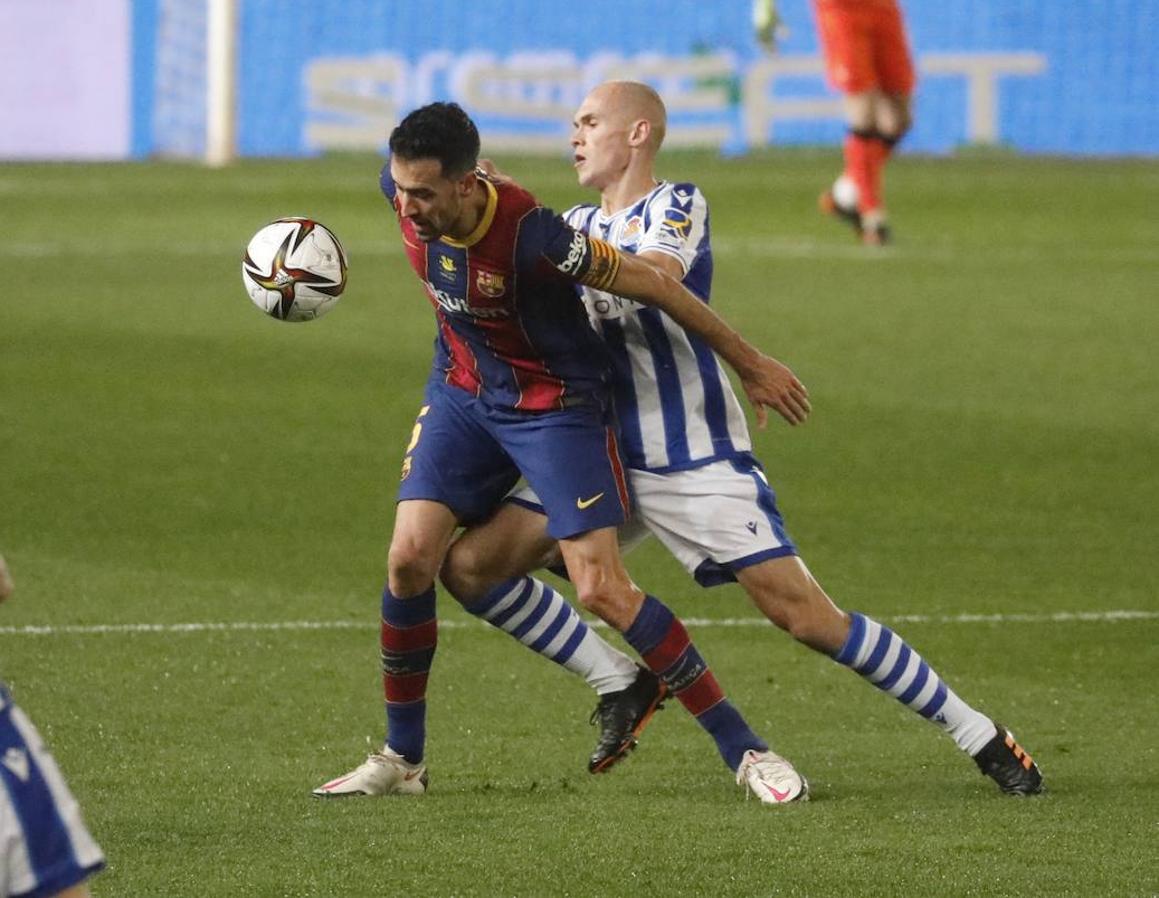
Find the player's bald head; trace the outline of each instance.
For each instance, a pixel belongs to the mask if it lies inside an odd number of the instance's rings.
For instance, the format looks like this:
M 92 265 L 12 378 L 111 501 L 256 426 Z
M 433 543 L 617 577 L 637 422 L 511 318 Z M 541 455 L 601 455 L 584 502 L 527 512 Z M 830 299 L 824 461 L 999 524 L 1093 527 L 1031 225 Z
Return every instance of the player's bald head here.
M 665 136 L 667 115 L 665 106 L 659 94 L 649 85 L 634 81 L 619 80 L 604 82 L 593 89 L 588 95 L 589 99 L 598 100 L 609 113 L 622 120 L 627 126 L 641 120 L 648 121 L 650 128 L 648 147 L 653 153 L 658 151 Z

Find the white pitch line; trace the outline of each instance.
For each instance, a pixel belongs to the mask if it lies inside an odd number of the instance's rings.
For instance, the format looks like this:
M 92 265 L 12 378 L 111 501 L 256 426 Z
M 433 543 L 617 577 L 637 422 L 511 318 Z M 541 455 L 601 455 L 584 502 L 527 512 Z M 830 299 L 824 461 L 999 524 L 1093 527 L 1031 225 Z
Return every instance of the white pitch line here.
M 0 636 L 33 636 L 162 633 L 167 634 L 209 632 L 371 629 L 373 622 L 369 621 L 335 621 L 228 622 L 200 622 L 168 624 L 37 625 L 17 627 L 0 627 Z M 935 615 L 911 614 L 884 616 L 878 619 L 885 623 L 974 624 L 979 623 L 1071 623 L 1143 621 L 1159 619 L 1159 611 L 1125 610 L 1113 610 L 1101 612 L 1060 612 L 1037 614 L 1028 613 Z M 759 618 L 722 619 L 684 618 L 686 626 L 701 628 L 758 627 L 771 625 L 769 621 Z M 460 621 L 439 621 L 440 628 L 490 630 L 495 628 L 481 621 Z M 595 621 L 588 624 L 600 629 L 608 626 L 601 621 Z

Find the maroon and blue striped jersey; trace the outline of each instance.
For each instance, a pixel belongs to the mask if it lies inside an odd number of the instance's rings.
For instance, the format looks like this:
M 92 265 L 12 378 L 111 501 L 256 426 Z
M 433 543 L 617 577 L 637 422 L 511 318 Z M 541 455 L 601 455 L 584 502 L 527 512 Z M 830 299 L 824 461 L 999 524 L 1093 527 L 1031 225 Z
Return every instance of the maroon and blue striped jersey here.
M 606 394 L 611 363 L 604 343 L 591 326 L 576 289 L 577 283 L 604 289 L 615 279 L 621 257 L 610 245 L 569 227 L 557 214 L 539 204 L 529 192 L 508 179 L 492 180 L 478 172 L 489 198 L 477 230 L 461 241 L 446 237 L 424 244 L 401 215 L 388 163 L 380 177 L 381 189 L 396 210 L 409 262 L 423 284 L 436 313 L 438 328 L 434 366 L 446 383 L 470 392 L 492 406 L 528 412 L 556 411 Z

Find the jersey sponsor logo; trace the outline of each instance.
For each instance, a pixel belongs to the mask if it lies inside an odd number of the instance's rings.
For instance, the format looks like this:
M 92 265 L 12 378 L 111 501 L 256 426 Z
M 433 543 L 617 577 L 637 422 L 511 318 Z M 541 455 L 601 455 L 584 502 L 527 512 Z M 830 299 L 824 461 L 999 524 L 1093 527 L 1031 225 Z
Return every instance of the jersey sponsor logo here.
M 682 239 L 687 237 L 692 225 L 691 217 L 683 209 L 669 208 L 665 213 L 661 225 L 661 233 L 670 233 Z
M 476 281 L 476 285 L 480 293 L 491 298 L 495 298 L 502 296 L 506 288 L 503 274 L 480 270 L 477 275 Z
M 579 231 L 575 231 L 566 258 L 557 264 L 558 270 L 565 274 L 571 274 L 577 269 L 587 255 L 588 241 L 586 236 Z
M 452 295 L 446 291 L 436 287 L 428 281 L 423 281 L 432 300 L 441 308 L 448 313 L 459 315 L 465 315 L 478 318 L 492 319 L 510 317 L 511 311 L 505 308 L 474 308 L 465 297 Z
M 622 318 L 626 312 L 635 310 L 645 307 L 641 303 L 612 294 L 592 291 L 585 291 L 584 301 L 587 305 L 590 316 L 603 319 L 615 319 Z
M 578 509 L 583 510 L 588 508 L 600 500 L 605 494 L 604 492 L 600 492 L 586 499 L 579 497 L 576 500 L 576 505 Z

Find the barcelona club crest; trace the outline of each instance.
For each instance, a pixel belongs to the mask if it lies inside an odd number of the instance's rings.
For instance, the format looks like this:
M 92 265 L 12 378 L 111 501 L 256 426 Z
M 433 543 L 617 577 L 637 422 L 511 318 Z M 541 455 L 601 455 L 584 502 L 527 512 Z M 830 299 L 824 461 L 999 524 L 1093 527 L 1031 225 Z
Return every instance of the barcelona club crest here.
M 477 275 L 476 284 L 478 291 L 484 295 L 492 298 L 496 298 L 502 295 L 505 290 L 505 285 L 504 278 L 502 274 L 485 271 L 479 271 Z

